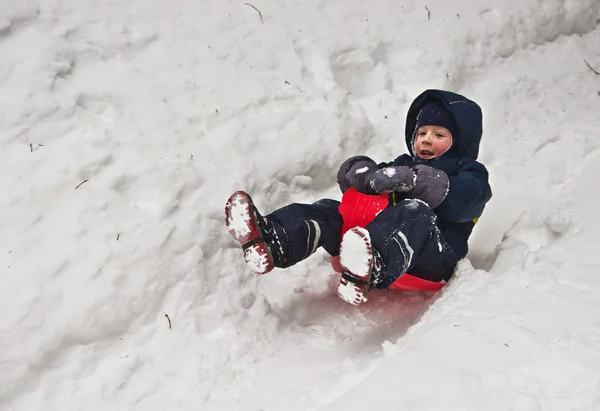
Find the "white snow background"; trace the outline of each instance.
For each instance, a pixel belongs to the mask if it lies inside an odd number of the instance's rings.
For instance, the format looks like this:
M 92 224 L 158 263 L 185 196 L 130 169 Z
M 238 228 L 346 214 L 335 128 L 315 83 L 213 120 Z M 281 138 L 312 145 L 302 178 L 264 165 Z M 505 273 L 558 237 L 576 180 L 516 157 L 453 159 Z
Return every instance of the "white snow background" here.
M 598 180 L 600 173 L 600 74 L 600 0 L 426 0 L 233 1 L 221 0 L 0 0 L 0 409 L 13 411 L 86 410 L 502 410 L 525 411 L 600 410 L 600 230 Z M 353 308 L 334 295 L 337 281 L 323 251 L 291 269 L 252 276 L 224 225 L 224 203 L 233 190 L 247 189 L 265 214 L 288 203 L 341 197 L 334 178 L 340 163 L 350 155 L 365 154 L 384 162 L 406 151 L 403 134 L 406 111 L 413 98 L 428 87 L 459 91 L 483 106 L 484 130 L 480 159 L 489 169 L 494 196 L 470 239 L 471 251 L 447 287 L 433 296 L 374 291 L 365 305 Z

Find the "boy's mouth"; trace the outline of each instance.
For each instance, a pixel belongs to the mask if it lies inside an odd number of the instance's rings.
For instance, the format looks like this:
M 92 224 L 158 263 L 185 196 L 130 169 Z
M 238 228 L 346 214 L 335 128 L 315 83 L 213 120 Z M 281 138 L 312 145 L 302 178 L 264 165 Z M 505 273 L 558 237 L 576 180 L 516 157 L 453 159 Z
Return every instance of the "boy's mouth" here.
M 422 155 L 420 156 L 432 156 L 435 154 L 431 151 L 427 150 L 421 150 L 420 154 Z

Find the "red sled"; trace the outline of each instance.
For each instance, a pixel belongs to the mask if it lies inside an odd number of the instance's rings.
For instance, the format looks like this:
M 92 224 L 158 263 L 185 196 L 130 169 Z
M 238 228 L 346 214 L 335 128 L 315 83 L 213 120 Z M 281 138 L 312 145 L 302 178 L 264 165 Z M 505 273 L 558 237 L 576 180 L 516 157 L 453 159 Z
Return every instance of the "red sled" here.
M 351 228 L 359 226 L 364 228 L 382 211 L 389 205 L 388 194 L 371 195 L 363 194 L 352 187 L 343 194 L 341 203 L 338 209 L 343 219 L 342 235 Z M 446 282 L 434 282 L 426 280 L 404 273 L 389 287 L 389 289 L 405 291 L 436 291 L 442 288 Z M 330 262 L 335 271 L 341 273 L 342 269 L 339 260 L 339 256 L 331 258 Z

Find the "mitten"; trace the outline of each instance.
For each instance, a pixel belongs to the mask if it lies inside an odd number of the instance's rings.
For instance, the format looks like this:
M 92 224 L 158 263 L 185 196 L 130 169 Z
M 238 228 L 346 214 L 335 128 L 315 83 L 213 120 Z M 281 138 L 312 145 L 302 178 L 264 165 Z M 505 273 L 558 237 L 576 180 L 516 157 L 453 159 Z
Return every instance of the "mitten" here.
M 449 180 L 447 174 L 444 172 L 435 168 L 421 164 L 412 167 L 416 177 L 415 185 L 407 197 L 420 199 L 434 209 L 440 205 L 445 199 L 449 189 Z
M 409 167 L 403 166 L 390 166 L 392 167 L 387 167 L 377 170 L 373 175 L 370 181 L 370 185 L 373 190 L 378 193 L 387 193 L 395 191 L 403 192 L 407 192 L 413 189 L 415 177 L 414 172 Z
M 375 194 L 369 183 L 373 175 L 377 169 L 377 165 L 371 158 L 364 156 L 356 156 L 350 158 L 343 163 L 340 168 L 337 175 L 337 180 L 341 190 L 345 192 L 352 186 L 360 192 L 367 194 Z

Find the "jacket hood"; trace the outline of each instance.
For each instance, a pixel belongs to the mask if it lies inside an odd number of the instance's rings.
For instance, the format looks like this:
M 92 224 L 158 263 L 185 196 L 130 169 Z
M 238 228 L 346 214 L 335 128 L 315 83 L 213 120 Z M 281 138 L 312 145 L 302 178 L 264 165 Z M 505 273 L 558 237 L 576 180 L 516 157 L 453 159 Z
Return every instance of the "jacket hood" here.
M 453 139 L 452 145 L 448 151 L 441 156 L 450 157 L 469 157 L 476 160 L 478 156 L 479 147 L 482 136 L 482 120 L 483 120 L 481 108 L 474 102 L 461 95 L 447 91 L 433 90 L 427 90 L 415 98 L 408 111 L 405 130 L 405 138 L 408 149 L 412 156 L 416 157 L 414 150 L 414 140 L 415 130 L 417 123 L 417 117 L 420 111 L 427 102 L 431 100 L 436 100 L 441 102 L 444 106 L 453 116 L 458 128 L 456 135 L 452 135 Z

